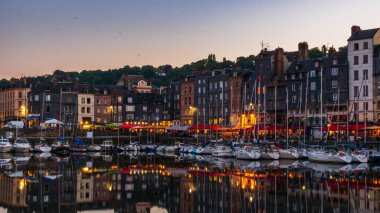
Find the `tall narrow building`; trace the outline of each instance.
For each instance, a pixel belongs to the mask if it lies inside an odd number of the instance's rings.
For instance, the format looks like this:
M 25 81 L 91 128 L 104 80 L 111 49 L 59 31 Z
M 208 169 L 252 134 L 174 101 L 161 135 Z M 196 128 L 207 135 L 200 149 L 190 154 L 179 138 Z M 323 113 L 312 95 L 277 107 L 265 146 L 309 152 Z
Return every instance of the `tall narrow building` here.
M 358 26 L 351 26 L 351 35 L 348 41 L 348 51 L 349 73 L 349 117 L 349 121 L 354 122 L 364 122 L 365 118 L 369 122 L 377 120 L 374 115 L 374 104 L 373 82 L 374 80 L 373 75 L 374 63 L 373 58 L 375 46 L 380 44 L 380 32 L 379 28 L 363 30 Z

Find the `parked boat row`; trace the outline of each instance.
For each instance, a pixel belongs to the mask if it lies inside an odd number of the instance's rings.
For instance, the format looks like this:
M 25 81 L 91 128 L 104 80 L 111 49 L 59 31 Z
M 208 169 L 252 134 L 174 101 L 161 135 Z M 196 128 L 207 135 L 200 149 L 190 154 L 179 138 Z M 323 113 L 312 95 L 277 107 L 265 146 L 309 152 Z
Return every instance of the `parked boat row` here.
M 273 145 L 259 147 L 247 144 L 232 144 L 231 146 L 223 145 L 213 145 L 203 146 L 185 145 L 181 143 L 177 143 L 173 146 L 163 146 L 151 147 L 148 151 L 153 151 L 169 153 L 188 153 L 200 155 L 203 154 L 210 154 L 215 157 L 233 157 L 244 160 L 254 160 L 263 159 L 267 160 L 288 159 L 305 159 L 307 158 L 311 161 L 325 163 L 364 163 L 368 162 L 369 158 L 368 154 L 356 151 L 354 152 L 334 151 L 318 150 L 317 149 L 309 150 L 298 148 L 292 148 L 282 149 L 278 148 Z M 143 151 L 139 149 L 137 144 L 135 144 L 133 149 L 129 149 L 125 151 Z
M 41 138 L 38 144 L 32 147 L 32 146 L 28 140 L 24 138 L 16 138 L 13 144 L 6 138 L 0 137 L 0 153 L 15 152 L 19 152 L 23 153 L 28 152 L 38 152 L 42 153 L 55 152 L 59 154 L 68 154 L 71 152 L 95 152 L 102 151 L 101 146 L 93 144 L 89 145 L 85 144 L 81 139 L 75 139 L 73 144 L 71 144 L 66 140 L 59 138 L 49 147 L 45 140 Z M 106 148 L 103 149 L 106 150 Z

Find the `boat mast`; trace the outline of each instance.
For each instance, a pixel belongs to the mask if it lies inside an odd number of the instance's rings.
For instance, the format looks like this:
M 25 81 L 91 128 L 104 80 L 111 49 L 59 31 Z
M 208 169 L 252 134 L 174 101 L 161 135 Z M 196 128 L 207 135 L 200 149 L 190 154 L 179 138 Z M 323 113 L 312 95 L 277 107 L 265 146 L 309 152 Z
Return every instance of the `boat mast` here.
M 233 94 L 233 89 L 232 82 L 230 82 L 230 120 L 229 118 L 230 122 L 230 126 L 229 124 L 230 127 L 231 141 L 233 141 L 232 124 L 231 125 L 232 110 Z
M 338 114 L 337 118 L 338 116 L 337 123 L 337 131 L 336 140 L 338 144 L 339 142 L 339 138 L 340 132 L 339 128 L 340 116 L 340 86 L 338 86 L 338 101 L 337 99 L 338 103 Z
M 224 105 L 224 82 L 222 79 L 222 85 L 221 83 L 222 89 L 222 104 L 221 108 L 222 112 L 222 125 L 224 128 L 224 118 L 225 114 Z M 222 139 L 224 135 L 222 133 Z
M 289 134 L 288 123 L 288 87 L 286 87 L 286 139 L 287 149 L 288 147 L 288 138 Z
M 307 102 L 308 98 L 307 100 L 308 94 L 308 84 L 309 76 L 309 72 L 306 73 L 307 82 L 306 80 L 305 96 L 305 110 L 304 114 L 305 114 L 304 126 L 304 130 L 303 141 L 305 145 L 306 138 L 306 134 L 307 118 Z
M 303 86 L 303 82 L 301 82 L 300 89 L 299 108 L 299 118 L 298 127 L 299 133 L 298 138 L 301 138 L 301 130 L 300 132 L 301 126 L 301 121 L 302 115 L 301 117 L 302 111 L 302 99 L 303 101 L 302 97 L 303 93 L 302 94 L 303 89 L 302 91 Z
M 274 121 L 275 119 L 275 124 L 274 128 L 275 132 L 274 130 L 275 134 L 275 143 L 277 140 L 277 82 L 275 82 L 275 92 L 274 90 L 275 96 L 275 105 L 274 103 L 275 107 L 274 105 L 275 113 L 274 111 L 275 115 L 274 117 L 275 117 Z
M 42 121 L 44 121 L 44 113 L 45 99 L 45 90 L 43 93 L 43 100 L 41 114 Z M 40 130 L 41 128 L 40 133 L 40 139 L 42 136 L 42 128 L 40 123 Z
M 321 83 L 320 88 L 320 126 L 321 138 L 323 141 L 323 129 L 322 131 L 323 125 L 323 86 L 322 88 L 323 80 L 323 67 L 321 67 L 320 76 L 320 85 Z
M 242 109 L 244 117 L 243 121 L 241 122 L 245 125 L 243 127 L 244 129 L 243 138 L 244 144 L 246 141 L 246 121 L 245 123 L 246 117 L 246 112 L 245 108 L 246 104 L 246 82 L 244 83 L 244 87 L 243 102 L 242 100 L 243 104 Z
M 205 132 L 205 121 L 206 123 L 205 118 L 206 114 L 205 113 L 205 107 L 203 104 L 203 124 L 204 128 L 203 126 Z M 206 145 L 206 135 L 204 135 L 204 142 Z
M 263 86 L 263 91 L 262 89 L 264 96 L 263 102 L 264 108 L 264 141 L 266 141 L 266 134 L 267 136 L 266 129 L 266 86 Z
M 257 127 L 257 139 L 259 142 L 260 138 L 260 120 L 261 122 L 260 115 L 260 111 L 261 95 L 261 79 L 259 82 L 258 90 L 258 94 L 259 92 L 257 99 L 258 97 L 257 102 L 258 110 L 257 114 L 258 112 Z

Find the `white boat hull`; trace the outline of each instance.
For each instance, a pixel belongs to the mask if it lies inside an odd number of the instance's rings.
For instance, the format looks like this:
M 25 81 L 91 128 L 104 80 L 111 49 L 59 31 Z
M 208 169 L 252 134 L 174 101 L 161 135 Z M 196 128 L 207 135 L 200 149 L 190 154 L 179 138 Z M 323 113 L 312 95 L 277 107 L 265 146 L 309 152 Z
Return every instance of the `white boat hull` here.
M 235 152 L 235 156 L 237 159 L 250 160 L 255 160 L 259 159 L 261 155 L 260 152 L 256 151 L 239 150 Z
M 48 146 L 40 146 L 38 145 L 34 147 L 34 151 L 37 152 L 51 152 L 52 148 Z
M 212 152 L 211 148 L 207 147 L 200 147 L 202 148 L 198 148 L 196 151 L 196 154 L 212 154 Z
M 279 153 L 275 152 L 261 152 L 261 159 L 274 160 L 280 159 L 279 158 Z
M 298 159 L 299 157 L 299 152 L 298 154 L 297 150 L 296 150 L 280 149 L 279 152 L 279 158 L 282 159 Z
M 101 151 L 101 147 L 97 145 L 90 145 L 87 147 L 87 151 L 97 152 Z
M 233 157 L 234 155 L 235 154 L 231 151 L 227 151 L 223 152 L 214 152 L 211 154 L 215 157 Z
M 351 154 L 352 162 L 353 163 L 367 163 L 368 161 L 368 156 L 367 156 L 363 154 Z
M 309 160 L 312 161 L 327 163 L 351 163 L 352 159 L 351 156 L 347 155 L 339 156 L 339 154 L 335 154 L 322 152 L 309 152 L 308 155 Z

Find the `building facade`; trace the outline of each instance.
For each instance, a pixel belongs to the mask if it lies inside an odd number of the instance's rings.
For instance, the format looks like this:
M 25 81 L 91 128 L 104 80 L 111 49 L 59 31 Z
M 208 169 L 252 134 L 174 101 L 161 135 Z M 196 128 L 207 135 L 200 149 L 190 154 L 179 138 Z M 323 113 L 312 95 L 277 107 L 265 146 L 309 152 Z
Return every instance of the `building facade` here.
M 30 88 L 26 88 L 25 86 L 15 85 L 13 85 L 14 87 L 2 89 L 0 91 L 0 126 L 4 126 L 7 122 L 14 120 L 20 119 L 24 119 L 28 114 L 28 107 L 27 94 L 30 90 Z
M 375 121 L 374 108 L 373 79 L 374 73 L 374 50 L 376 45 L 380 44 L 380 33 L 379 28 L 366 30 L 361 30 L 360 26 L 352 26 L 351 31 L 351 35 L 348 41 L 348 51 L 349 73 L 349 80 L 350 84 L 349 93 L 349 103 L 350 111 L 349 109 L 350 120 L 362 122 L 367 121 Z

